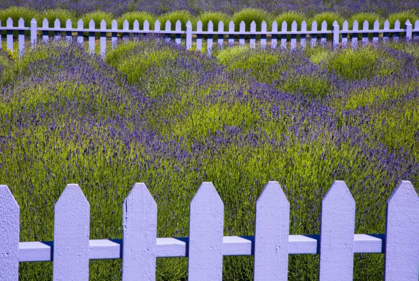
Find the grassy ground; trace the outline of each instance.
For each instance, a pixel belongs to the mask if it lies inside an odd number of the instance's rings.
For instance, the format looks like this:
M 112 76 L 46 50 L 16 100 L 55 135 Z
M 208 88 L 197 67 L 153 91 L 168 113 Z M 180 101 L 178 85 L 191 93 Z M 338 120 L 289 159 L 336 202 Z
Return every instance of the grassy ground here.
M 403 43 L 349 50 L 322 48 L 308 49 L 304 52 L 256 51 L 238 47 L 215 50 L 212 56 L 152 39 L 135 43 L 121 44 L 102 61 L 98 56 L 89 54 L 75 45 L 58 44 L 44 45 L 27 52 L 21 60 L 13 61 L 3 52 L 0 57 L 1 89 L 0 101 L 0 182 L 9 186 L 21 208 L 21 241 L 53 241 L 53 206 L 67 183 L 79 183 L 91 206 L 91 239 L 108 238 L 122 238 L 122 202 L 135 182 L 145 182 L 158 205 L 158 237 L 188 236 L 189 202 L 202 181 L 213 181 L 225 205 L 225 235 L 254 235 L 254 213 L 256 200 L 267 181 L 278 180 L 291 204 L 290 234 L 318 234 L 320 230 L 320 206 L 322 198 L 334 180 L 345 180 L 357 204 L 356 233 L 385 233 L 385 203 L 399 180 L 406 179 L 419 187 L 419 109 L 418 105 L 419 45 Z M 383 280 L 383 256 L 376 254 L 355 255 L 355 280 Z M 316 280 L 318 273 L 318 256 L 296 255 L 290 257 L 289 280 Z M 224 280 L 252 280 L 253 257 L 224 257 Z M 158 259 L 157 280 L 182 280 L 187 278 L 187 258 Z M 91 261 L 91 280 L 121 280 L 121 261 L 117 260 Z M 52 263 L 21 263 L 20 280 L 52 280 Z

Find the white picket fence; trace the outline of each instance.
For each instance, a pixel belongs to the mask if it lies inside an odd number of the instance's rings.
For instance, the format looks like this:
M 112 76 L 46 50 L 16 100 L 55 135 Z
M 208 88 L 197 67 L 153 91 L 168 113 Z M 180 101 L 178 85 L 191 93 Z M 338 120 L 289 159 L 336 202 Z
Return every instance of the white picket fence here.
M 95 52 L 95 34 L 99 32 L 100 40 L 100 53 L 103 58 L 106 54 L 107 42 L 107 36 L 110 32 L 111 47 L 115 48 L 118 41 L 118 33 L 122 35 L 124 41 L 129 40 L 131 33 L 134 40 L 138 40 L 140 34 L 164 34 L 169 42 L 174 34 L 176 44 L 182 44 L 182 34 L 185 38 L 185 45 L 187 49 L 191 49 L 195 38 L 196 49 L 201 50 L 203 46 L 203 37 L 206 36 L 207 49 L 209 53 L 216 46 L 222 48 L 224 44 L 244 46 L 248 35 L 250 48 L 256 48 L 256 40 L 260 41 L 260 48 L 269 46 L 273 49 L 277 49 L 278 39 L 282 50 L 287 49 L 288 41 L 287 37 L 290 37 L 290 50 L 296 50 L 298 45 L 302 50 L 306 47 L 308 39 L 311 47 L 315 47 L 319 38 L 321 45 L 326 45 L 328 34 L 332 39 L 332 47 L 340 46 L 347 47 L 348 41 L 355 50 L 358 44 L 358 34 L 362 34 L 362 41 L 364 45 L 369 43 L 369 35 L 372 35 L 372 44 L 378 43 L 380 37 L 385 42 L 389 42 L 390 34 L 395 41 L 399 40 L 400 34 L 404 34 L 408 40 L 419 40 L 419 20 L 415 21 L 414 29 L 408 20 L 402 29 L 398 20 L 395 23 L 392 29 L 388 20 L 384 22 L 384 28 L 380 29 L 380 23 L 376 20 L 371 29 L 367 20 L 364 22 L 361 30 L 357 21 L 353 23 L 352 29 L 349 29 L 349 24 L 346 20 L 341 28 L 335 20 L 332 30 L 328 30 L 327 21 L 322 22 L 319 30 L 318 22 L 314 21 L 311 25 L 311 30 L 308 30 L 307 23 L 303 20 L 300 30 L 297 30 L 297 24 L 294 20 L 291 26 L 291 31 L 288 31 L 287 21 L 282 22 L 281 29 L 278 29 L 278 23 L 274 21 L 271 30 L 267 32 L 267 25 L 265 21 L 261 24 L 261 31 L 256 31 L 256 22 L 251 22 L 250 31 L 246 31 L 246 26 L 244 22 L 240 23 L 239 31 L 235 31 L 235 23 L 230 21 L 227 32 L 223 22 L 219 22 L 218 31 L 214 31 L 214 26 L 212 22 L 208 22 L 207 31 L 203 31 L 203 22 L 198 21 L 196 30 L 193 30 L 189 20 L 186 26 L 186 30 L 182 30 L 181 22 L 177 20 L 174 31 L 169 20 L 165 24 L 165 30 L 161 29 L 160 22 L 156 21 L 152 31 L 148 21 L 144 21 L 144 27 L 140 31 L 138 21 L 134 22 L 133 29 L 129 29 L 129 23 L 125 21 L 122 29 L 118 29 L 117 21 L 113 19 L 111 29 L 106 29 L 106 22 L 102 19 L 99 30 L 95 28 L 95 22 L 91 20 L 88 28 L 84 28 L 84 24 L 82 20 L 77 21 L 77 28 L 73 28 L 71 20 L 66 20 L 66 28 L 62 27 L 60 22 L 57 18 L 54 23 L 54 27 L 50 28 L 48 20 L 44 19 L 40 28 L 34 18 L 31 22 L 30 27 L 25 26 L 25 22 L 21 17 L 16 27 L 10 17 L 4 27 L 0 21 L 0 30 L 7 30 L 7 48 L 13 51 L 13 31 L 19 31 L 18 40 L 19 55 L 22 55 L 25 48 L 25 31 L 30 31 L 30 40 L 32 48 L 38 40 L 38 32 L 42 33 L 41 37 L 44 42 L 50 40 L 48 32 L 54 32 L 56 41 L 61 39 L 61 33 L 65 33 L 66 40 L 73 40 L 73 33 L 77 33 L 77 42 L 82 44 L 84 40 L 83 32 L 88 32 L 89 52 Z M 218 36 L 216 44 L 214 42 L 214 36 Z M 299 36 L 299 44 L 296 43 Z M 235 41 L 238 36 L 238 42 Z
M 157 238 L 157 205 L 144 183 L 137 183 L 123 203 L 123 240 L 89 240 L 90 228 L 90 207 L 79 186 L 75 184 L 68 184 L 55 206 L 54 242 L 19 242 L 19 207 L 8 187 L 4 185 L 0 185 L 0 280 L 18 280 L 19 262 L 53 261 L 53 280 L 78 281 L 89 280 L 89 260 L 100 259 L 122 259 L 122 280 L 155 280 L 156 257 L 188 257 L 188 280 L 211 281 L 222 280 L 222 270 L 223 256 L 254 255 L 254 281 L 279 280 L 287 280 L 288 270 L 288 258 L 290 254 L 320 254 L 320 280 L 344 281 L 353 279 L 353 261 L 355 253 L 385 253 L 385 281 L 418 281 L 419 272 L 419 198 L 410 181 L 402 181 L 392 194 L 387 203 L 386 234 L 354 234 L 355 224 L 355 202 L 344 181 L 335 181 L 322 201 L 321 224 L 321 235 L 289 235 L 290 211 L 289 203 L 278 182 L 271 181 L 266 185 L 256 203 L 255 237 L 223 236 L 224 206 L 213 184 L 209 182 L 203 182 L 190 204 L 189 237 L 179 238 Z

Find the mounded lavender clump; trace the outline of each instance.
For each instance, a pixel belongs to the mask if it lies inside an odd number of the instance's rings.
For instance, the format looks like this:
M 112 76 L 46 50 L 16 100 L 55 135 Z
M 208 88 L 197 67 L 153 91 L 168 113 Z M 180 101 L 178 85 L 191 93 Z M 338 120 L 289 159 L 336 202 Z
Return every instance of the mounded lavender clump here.
M 213 181 L 225 205 L 225 235 L 254 235 L 255 202 L 268 180 L 278 180 L 291 203 L 290 233 L 295 234 L 318 234 L 320 230 L 320 212 L 321 200 L 334 180 L 345 180 L 356 202 L 356 233 L 384 233 L 386 201 L 399 180 L 406 179 L 419 187 L 419 172 L 418 55 L 419 47 L 414 44 L 396 49 L 391 45 L 346 54 L 344 50 L 332 51 L 327 49 L 293 53 L 274 51 L 224 51 L 238 56 L 230 60 L 219 51 L 218 57 L 210 57 L 153 39 L 122 45 L 108 55 L 105 62 L 95 55 L 90 55 L 78 46 L 63 43 L 40 46 L 13 65 L 15 80 L 4 84 L 0 99 L 0 181 L 9 186 L 21 207 L 21 241 L 53 241 L 53 206 L 67 183 L 79 183 L 91 206 L 91 239 L 122 237 L 122 203 L 135 182 L 145 182 L 158 205 L 158 237 L 188 236 L 189 202 L 202 181 Z M 318 272 L 318 256 L 290 256 L 289 280 L 316 280 Z M 224 280 L 252 280 L 253 257 L 225 257 Z M 382 278 L 383 256 L 363 255 L 356 258 L 355 269 L 356 279 Z M 158 259 L 158 280 L 179 280 L 187 277 L 187 259 Z M 120 279 L 121 261 L 94 261 L 91 266 L 91 274 L 99 280 Z M 52 265 L 29 263 L 21 266 L 22 280 L 50 280 Z M 350 78 L 339 68 L 355 68 L 358 76 Z M 383 74 L 383 59 L 388 57 L 392 70 Z M 366 55 L 374 64 L 373 69 L 361 67 Z

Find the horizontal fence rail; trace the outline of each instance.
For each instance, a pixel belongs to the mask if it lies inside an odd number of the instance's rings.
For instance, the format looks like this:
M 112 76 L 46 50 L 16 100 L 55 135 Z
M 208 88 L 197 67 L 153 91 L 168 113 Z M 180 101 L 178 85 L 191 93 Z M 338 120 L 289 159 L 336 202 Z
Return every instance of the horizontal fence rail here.
M 74 28 L 71 19 L 67 20 L 63 28 L 59 19 L 54 20 L 54 27 L 50 27 L 48 20 L 44 19 L 40 27 L 34 18 L 28 28 L 21 17 L 16 26 L 10 17 L 4 26 L 0 23 L 0 31 L 6 30 L 7 48 L 13 52 L 13 31 L 18 32 L 18 43 L 19 57 L 23 54 L 25 47 L 25 32 L 29 32 L 31 45 L 33 48 L 38 40 L 38 32 L 42 42 L 49 42 L 49 32 L 54 33 L 55 41 L 64 38 L 72 42 L 74 33 L 77 41 L 82 44 L 84 40 L 84 33 L 88 37 L 89 51 L 95 53 L 96 35 L 99 34 L 100 55 L 104 57 L 106 52 L 108 36 L 111 42 L 111 48 L 115 48 L 118 43 L 118 34 L 122 34 L 122 40 L 127 41 L 131 37 L 135 40 L 139 40 L 140 36 L 152 33 L 165 35 L 167 41 L 171 41 L 173 36 L 176 44 L 183 44 L 189 49 L 195 44 L 197 50 L 202 50 L 204 41 L 209 54 L 214 47 L 222 48 L 225 44 L 245 46 L 247 39 L 250 48 L 256 48 L 257 42 L 261 49 L 268 47 L 275 49 L 279 47 L 283 50 L 287 49 L 296 50 L 298 46 L 303 50 L 307 44 L 314 48 L 319 42 L 321 46 L 327 45 L 328 40 L 332 40 L 332 46 L 337 47 L 341 46 L 345 48 L 350 44 L 354 50 L 358 46 L 358 34 L 363 45 L 371 43 L 377 44 L 381 38 L 384 43 L 388 42 L 391 36 L 394 41 L 398 41 L 402 33 L 408 40 L 419 40 L 419 19 L 412 25 L 408 19 L 402 27 L 398 19 L 390 29 L 390 23 L 387 19 L 381 29 L 379 21 L 375 21 L 371 27 L 368 20 L 361 24 L 354 20 L 351 27 L 346 20 L 341 28 L 335 20 L 330 30 L 326 21 L 319 23 L 313 21 L 310 27 L 304 20 L 299 27 L 295 21 L 290 26 L 284 21 L 279 25 L 274 21 L 269 29 L 264 20 L 259 28 L 254 21 L 250 25 L 250 30 L 244 22 L 240 22 L 239 31 L 236 31 L 234 22 L 230 22 L 227 27 L 221 20 L 218 24 L 218 28 L 215 32 L 213 21 L 209 22 L 205 31 L 201 21 L 197 22 L 196 30 L 193 30 L 190 20 L 186 25 L 186 29 L 182 30 L 181 22 L 177 21 L 173 30 L 171 22 L 167 20 L 163 29 L 158 19 L 154 25 L 154 29 L 150 29 L 150 24 L 146 19 L 141 30 L 137 19 L 133 24 L 133 28 L 129 29 L 129 23 L 125 19 L 122 29 L 118 29 L 118 24 L 116 20 L 112 21 L 111 28 L 107 28 L 107 24 L 103 19 L 100 24 L 100 28 L 96 28 L 92 19 L 86 28 L 82 20 L 77 21 L 77 28 Z M 185 38 L 183 43 L 181 38 Z
M 385 255 L 385 280 L 419 280 L 419 198 L 412 184 L 408 181 L 402 181 L 393 192 L 387 203 L 386 234 L 355 234 L 355 202 L 345 183 L 341 181 L 335 181 L 322 200 L 321 224 L 320 235 L 289 235 L 290 205 L 278 182 L 270 181 L 264 188 L 256 203 L 255 236 L 223 236 L 224 220 L 224 205 L 212 183 L 203 182 L 190 203 L 189 237 L 171 238 L 157 238 L 157 205 L 144 183 L 136 183 L 123 203 L 123 239 L 117 240 L 98 239 L 90 241 L 90 206 L 78 185 L 74 184 L 67 185 L 55 206 L 54 241 L 44 242 L 19 242 L 19 207 L 8 187 L 0 184 L 0 280 L 18 280 L 19 262 L 53 261 L 53 280 L 89 280 L 89 260 L 100 259 L 122 259 L 122 280 L 155 280 L 156 258 L 163 257 L 188 257 L 188 280 L 222 280 L 223 256 L 254 255 L 254 280 L 288 280 L 288 258 L 290 254 L 320 254 L 319 280 L 353 280 L 353 261 L 355 253 L 381 253 Z

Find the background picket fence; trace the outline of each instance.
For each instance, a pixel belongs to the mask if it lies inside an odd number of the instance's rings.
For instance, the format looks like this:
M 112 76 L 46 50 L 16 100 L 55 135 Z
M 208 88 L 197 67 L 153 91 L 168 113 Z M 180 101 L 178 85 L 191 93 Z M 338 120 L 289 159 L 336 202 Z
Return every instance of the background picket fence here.
M 99 32 L 100 40 L 100 53 L 103 58 L 106 54 L 107 34 L 111 32 L 111 47 L 115 48 L 118 41 L 118 33 L 122 35 L 124 41 L 129 40 L 131 33 L 134 40 L 138 40 L 140 34 L 146 35 L 150 33 L 166 35 L 166 41 L 170 41 L 173 34 L 176 44 L 182 44 L 182 35 L 184 35 L 186 48 L 191 49 L 195 38 L 196 49 L 201 50 L 203 46 L 203 38 L 206 37 L 207 49 L 209 54 L 214 47 L 214 36 L 217 36 L 216 46 L 222 48 L 226 42 L 230 46 L 236 44 L 236 37 L 238 37 L 238 45 L 244 46 L 248 36 L 250 48 L 255 48 L 257 38 L 261 48 L 269 47 L 276 49 L 279 41 L 281 50 L 287 49 L 288 36 L 290 39 L 290 50 L 296 50 L 298 45 L 302 50 L 306 47 L 308 39 L 311 47 L 316 47 L 319 36 L 320 44 L 324 46 L 327 44 L 328 36 L 332 38 L 332 47 L 342 46 L 346 48 L 349 43 L 354 50 L 358 44 L 358 34 L 362 34 L 362 41 L 364 45 L 369 43 L 369 35 L 372 35 L 372 43 L 376 45 L 381 37 L 384 42 L 388 42 L 391 36 L 397 42 L 401 33 L 409 40 L 419 40 L 419 20 L 415 22 L 414 28 L 408 19 L 402 29 L 397 19 L 392 29 L 388 20 L 384 22 L 384 27 L 380 29 L 380 23 L 376 20 L 371 29 L 367 20 L 364 22 L 361 30 L 357 21 L 353 23 L 352 29 L 349 29 L 349 23 L 345 20 L 341 29 L 336 20 L 333 24 L 332 30 L 328 30 L 327 21 L 322 22 L 319 29 L 318 23 L 314 20 L 309 31 L 305 21 L 301 24 L 301 28 L 297 31 L 297 24 L 294 20 L 291 26 L 291 31 L 288 31 L 287 22 L 283 21 L 279 31 L 278 22 L 273 22 L 271 30 L 267 32 L 267 25 L 265 21 L 261 24 L 261 31 L 256 31 L 256 23 L 252 22 L 248 32 L 244 22 L 240 23 L 239 31 L 235 31 L 235 23 L 230 21 L 227 32 L 223 22 L 219 22 L 218 31 L 214 31 L 213 22 L 208 22 L 207 31 L 203 31 L 202 21 L 198 21 L 196 30 L 192 29 L 191 22 L 187 21 L 186 30 L 182 30 L 181 22 L 177 21 L 173 31 L 170 20 L 166 22 L 164 30 L 161 29 L 160 22 L 156 21 L 152 31 L 149 22 L 145 21 L 143 27 L 140 31 L 138 21 L 134 22 L 133 29 L 129 29 L 128 21 L 123 22 L 123 29 L 118 29 L 117 21 L 113 19 L 111 29 L 106 29 L 106 22 L 102 19 L 99 30 L 95 28 L 95 22 L 91 20 L 88 28 L 84 28 L 84 24 L 82 20 L 77 21 L 77 28 L 73 28 L 73 24 L 70 19 L 65 22 L 66 27 L 61 27 L 60 21 L 56 19 L 53 27 L 49 27 L 48 19 L 43 20 L 41 28 L 34 18 L 29 27 L 25 26 L 25 21 L 21 18 L 15 27 L 13 21 L 10 17 L 4 26 L 0 23 L 0 30 L 7 30 L 7 48 L 13 51 L 13 31 L 18 31 L 18 41 L 19 55 L 21 56 L 25 48 L 25 31 L 30 31 L 30 40 L 32 48 L 38 40 L 38 33 L 40 31 L 43 43 L 49 40 L 48 32 L 55 32 L 55 40 L 61 40 L 61 33 L 65 33 L 66 40 L 73 41 L 73 33 L 77 33 L 77 42 L 84 43 L 84 32 L 88 33 L 89 51 L 94 53 L 96 40 L 95 34 Z M 296 43 L 299 36 L 299 45 Z
M 19 242 L 19 207 L 8 187 L 4 185 L 0 185 L 0 280 L 18 280 L 19 262 L 53 261 L 53 280 L 78 281 L 89 280 L 89 259 L 115 259 L 122 258 L 122 280 L 155 280 L 156 257 L 188 257 L 188 280 L 211 281 L 222 280 L 222 270 L 223 256 L 254 255 L 254 281 L 279 280 L 287 280 L 289 254 L 320 254 L 320 280 L 348 281 L 353 279 L 353 265 L 354 253 L 385 253 L 385 281 L 418 281 L 419 271 L 419 198 L 410 181 L 402 181 L 392 194 L 387 203 L 386 234 L 354 234 L 355 222 L 355 202 L 344 181 L 335 181 L 322 201 L 321 224 L 321 235 L 289 235 L 290 209 L 289 203 L 278 182 L 271 181 L 264 188 L 256 203 L 255 237 L 223 236 L 224 210 L 223 203 L 212 183 L 204 181 L 191 201 L 190 212 L 189 237 L 181 238 L 157 238 L 157 205 L 144 183 L 137 183 L 123 203 L 123 240 L 89 240 L 90 228 L 90 207 L 79 186 L 75 184 L 68 184 L 55 206 L 54 242 Z

